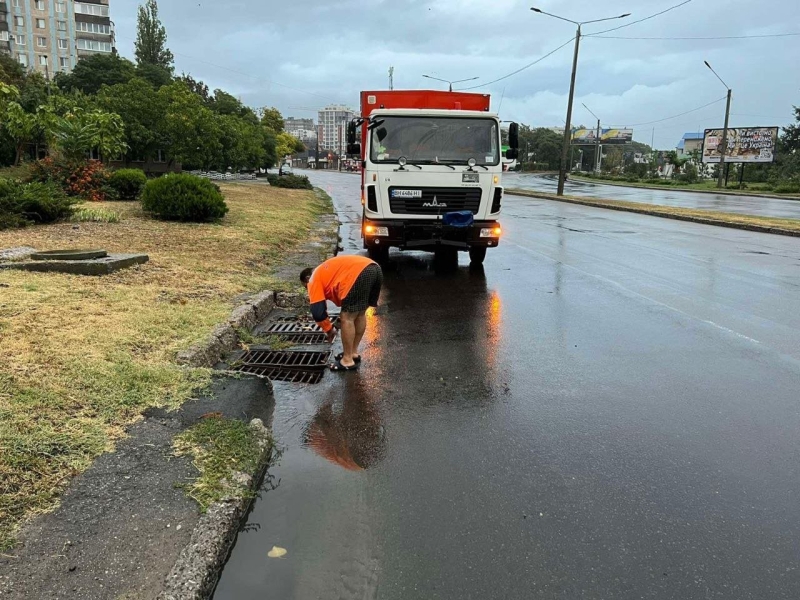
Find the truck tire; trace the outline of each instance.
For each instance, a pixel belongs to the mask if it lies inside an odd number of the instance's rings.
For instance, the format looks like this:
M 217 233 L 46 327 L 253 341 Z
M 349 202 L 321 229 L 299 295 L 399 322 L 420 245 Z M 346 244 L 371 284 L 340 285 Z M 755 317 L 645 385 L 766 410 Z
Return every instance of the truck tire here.
M 486 255 L 487 251 L 487 247 L 471 247 L 469 250 L 471 264 L 476 265 L 480 265 L 484 262 Z
M 368 248 L 368 255 L 370 259 L 381 265 L 386 264 L 389 258 L 389 247 L 386 246 L 382 247 L 378 247 L 372 246 Z

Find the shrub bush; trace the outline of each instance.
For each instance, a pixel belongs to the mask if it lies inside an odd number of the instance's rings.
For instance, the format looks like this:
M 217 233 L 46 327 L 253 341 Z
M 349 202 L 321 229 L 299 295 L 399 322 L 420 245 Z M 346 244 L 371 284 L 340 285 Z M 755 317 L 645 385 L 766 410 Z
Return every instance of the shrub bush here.
M 18 181 L 0 179 L 0 229 L 23 226 L 33 223 L 48 223 L 67 218 L 71 216 L 76 200 L 67 197 L 56 184 L 36 182 L 25 184 Z
M 314 189 L 307 176 L 290 175 L 274 176 L 274 175 L 268 178 L 270 185 L 281 188 L 296 189 Z
M 220 219 L 229 211 L 222 195 L 211 181 L 203 178 L 187 174 L 171 174 L 148 182 L 145 187 L 141 197 L 143 209 L 162 219 L 189 222 L 205 222 Z
M 91 201 L 104 201 L 113 198 L 115 193 L 109 185 L 111 174 L 101 162 L 95 160 L 79 161 L 55 160 L 49 157 L 33 163 L 31 167 L 31 180 L 44 183 L 51 182 L 59 185 L 68 196 L 80 198 Z
M 774 192 L 779 193 L 795 194 L 800 193 L 800 182 L 789 182 L 776 185 L 773 190 Z
M 147 182 L 147 178 L 144 172 L 138 169 L 121 169 L 113 172 L 109 180 L 109 185 L 116 193 L 117 197 L 121 200 L 137 200 L 140 196 Z

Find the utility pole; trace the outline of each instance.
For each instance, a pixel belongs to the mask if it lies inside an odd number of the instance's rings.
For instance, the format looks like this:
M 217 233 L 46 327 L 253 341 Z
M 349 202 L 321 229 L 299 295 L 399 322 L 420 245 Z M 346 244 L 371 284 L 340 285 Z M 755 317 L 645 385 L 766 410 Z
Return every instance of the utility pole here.
M 570 87 L 568 102 L 567 116 L 565 124 L 564 140 L 562 152 L 557 193 L 558 196 L 563 196 L 565 183 L 568 171 L 568 165 L 569 151 L 572 139 L 571 120 L 576 76 L 581 36 L 581 25 L 624 18 L 630 16 L 630 13 L 608 18 L 579 22 L 549 13 L 532 6 L 531 10 L 536 13 L 545 15 L 571 23 L 577 26 L 576 36 Z
M 601 140 L 601 122 L 599 117 L 584 103 L 581 105 L 593 116 L 597 119 L 597 123 L 595 143 L 595 172 L 599 173 L 601 169 L 602 159 L 601 157 L 602 149 L 600 142 Z
M 390 90 L 393 90 L 393 78 L 394 68 L 392 65 L 389 69 L 389 86 Z
M 711 66 L 708 61 L 704 61 L 705 64 L 727 89 L 727 94 L 726 111 L 722 138 L 720 152 L 720 162 L 718 172 L 718 178 L 717 187 L 722 189 L 724 181 L 727 185 L 726 177 L 724 173 L 726 164 L 725 160 L 728 148 L 728 130 L 731 104 L 732 94 L 732 90 L 716 72 Z

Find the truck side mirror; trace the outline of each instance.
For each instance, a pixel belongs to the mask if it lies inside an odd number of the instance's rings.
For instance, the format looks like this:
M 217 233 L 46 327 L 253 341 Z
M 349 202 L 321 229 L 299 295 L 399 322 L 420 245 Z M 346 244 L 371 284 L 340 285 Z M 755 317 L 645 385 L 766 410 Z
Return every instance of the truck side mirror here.
M 519 125 L 516 123 L 511 123 L 509 127 L 509 148 L 514 150 L 518 150 L 519 146 Z
M 347 155 L 352 156 L 356 156 L 360 158 L 361 154 L 361 144 L 356 142 L 357 143 L 348 143 L 346 150 Z
M 351 121 L 348 125 L 347 130 L 347 144 L 352 145 L 356 143 L 357 139 L 357 127 L 355 121 Z
M 515 160 L 517 159 L 519 154 L 517 153 L 519 152 L 517 148 L 510 148 L 506 151 L 505 155 L 506 159 L 511 160 Z

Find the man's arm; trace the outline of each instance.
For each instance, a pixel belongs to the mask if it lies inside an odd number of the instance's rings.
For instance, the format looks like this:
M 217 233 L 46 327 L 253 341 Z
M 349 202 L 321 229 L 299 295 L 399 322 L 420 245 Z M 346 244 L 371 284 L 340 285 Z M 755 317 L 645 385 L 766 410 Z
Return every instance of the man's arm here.
M 329 333 L 333 330 L 333 326 L 327 314 L 327 304 L 323 286 L 318 282 L 314 280 L 316 279 L 313 275 L 308 285 L 309 299 L 311 306 L 311 311 L 313 319 L 325 333 Z

